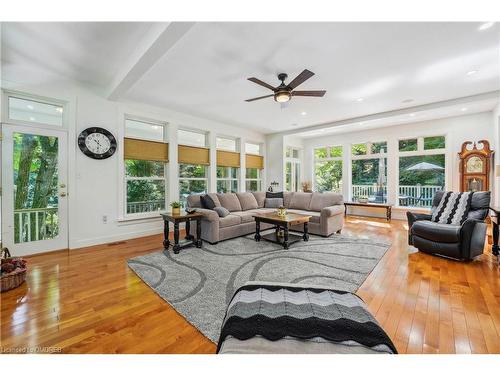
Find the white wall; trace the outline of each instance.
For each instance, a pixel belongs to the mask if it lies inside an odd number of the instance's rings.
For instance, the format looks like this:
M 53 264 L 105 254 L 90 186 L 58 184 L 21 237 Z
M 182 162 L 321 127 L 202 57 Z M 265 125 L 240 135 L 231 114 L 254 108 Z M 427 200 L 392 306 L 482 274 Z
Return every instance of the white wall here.
M 178 200 L 177 171 L 177 146 L 175 134 L 178 127 L 185 127 L 209 131 L 209 139 L 215 141 L 215 135 L 237 135 L 244 141 L 264 143 L 266 139 L 261 133 L 188 115 L 162 108 L 130 103 L 120 103 L 107 100 L 85 88 L 59 78 L 47 80 L 37 84 L 22 82 L 2 81 L 2 88 L 67 101 L 68 120 L 66 125 L 69 146 L 68 155 L 69 177 L 68 185 L 69 195 L 69 249 L 77 248 L 132 238 L 162 232 L 162 224 L 159 218 L 130 221 L 120 221 L 121 204 L 120 193 L 123 189 L 121 176 L 123 167 L 122 156 L 124 113 L 169 122 L 170 159 L 169 168 L 169 200 Z M 112 132 L 118 140 L 118 150 L 111 158 L 104 160 L 93 160 L 82 154 L 77 145 L 77 135 L 84 129 L 91 126 L 100 126 Z M 211 168 L 214 174 L 216 160 L 212 158 Z M 103 216 L 107 216 L 107 223 L 103 223 Z
M 458 153 L 464 141 L 487 139 L 493 142 L 496 137 L 493 122 L 492 111 L 483 113 L 473 114 L 415 123 L 362 131 L 305 139 L 303 143 L 304 147 L 303 170 L 309 175 L 304 175 L 304 179 L 314 180 L 314 170 L 313 149 L 322 146 L 344 145 L 343 175 L 350 174 L 348 166 L 350 162 L 349 158 L 350 146 L 353 143 L 388 141 L 388 190 L 397 186 L 396 171 L 398 163 L 397 148 L 399 139 L 423 136 L 447 135 L 446 163 L 451 163 L 451 168 L 447 178 L 447 189 L 454 190 L 459 190 L 459 164 Z M 358 211 L 363 214 L 384 217 L 383 212 L 378 213 L 374 210 Z M 405 209 L 395 209 L 393 217 L 403 219 Z M 348 197 L 348 184 L 344 183 L 344 196 Z M 498 190 L 498 183 L 495 188 Z M 499 196 L 498 192 L 494 195 Z

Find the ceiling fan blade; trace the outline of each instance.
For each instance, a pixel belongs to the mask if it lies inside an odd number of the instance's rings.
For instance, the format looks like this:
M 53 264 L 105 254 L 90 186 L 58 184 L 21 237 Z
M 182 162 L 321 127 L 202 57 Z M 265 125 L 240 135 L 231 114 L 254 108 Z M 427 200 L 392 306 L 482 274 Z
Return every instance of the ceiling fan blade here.
M 326 91 L 327 90 L 316 90 L 314 91 L 292 91 L 292 96 L 301 96 L 318 97 L 322 97 L 325 95 Z
M 245 100 L 246 102 L 250 102 L 266 98 L 271 97 L 275 96 L 273 95 L 275 94 L 271 94 L 269 95 L 263 96 L 250 99 Z
M 292 89 L 296 88 L 298 86 L 314 75 L 314 73 L 306 69 L 304 69 L 299 75 L 288 84 L 288 87 Z
M 253 77 L 247 79 L 252 82 L 253 82 L 269 89 L 273 91 L 276 89 L 272 86 L 262 81 L 257 78 Z

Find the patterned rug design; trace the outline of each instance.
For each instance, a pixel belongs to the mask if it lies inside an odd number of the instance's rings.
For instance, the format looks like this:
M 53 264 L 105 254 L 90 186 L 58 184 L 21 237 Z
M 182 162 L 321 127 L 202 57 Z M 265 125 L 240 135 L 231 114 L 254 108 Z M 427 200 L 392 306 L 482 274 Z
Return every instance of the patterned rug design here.
M 182 250 L 179 254 L 167 253 L 160 251 L 128 260 L 128 265 L 141 279 L 207 337 L 216 344 L 225 310 L 234 292 L 247 281 L 259 281 L 295 283 L 323 286 L 334 289 L 355 292 L 363 282 L 389 248 L 389 243 L 376 239 L 364 239 L 335 234 L 329 238 L 311 236 L 309 242 L 299 242 L 294 244 L 287 250 L 276 244 L 267 241 L 255 242 L 252 235 L 221 242 L 215 245 L 204 243 L 201 249 L 193 247 Z

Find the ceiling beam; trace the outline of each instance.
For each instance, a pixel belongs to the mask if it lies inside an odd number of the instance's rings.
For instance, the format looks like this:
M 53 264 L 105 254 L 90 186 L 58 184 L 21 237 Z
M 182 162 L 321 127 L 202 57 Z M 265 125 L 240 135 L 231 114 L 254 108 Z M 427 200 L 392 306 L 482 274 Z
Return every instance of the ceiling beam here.
M 108 89 L 106 95 L 109 100 L 117 100 L 131 88 L 148 71 L 194 26 L 195 22 L 172 22 L 170 23 L 155 23 L 144 37 L 142 43 L 135 50 L 128 61 Z
M 417 112 L 451 106 L 492 99 L 500 99 L 500 90 L 488 92 L 464 97 L 463 97 L 425 104 L 377 113 L 356 117 L 315 125 L 302 127 L 290 130 L 280 132 L 270 133 L 269 134 L 291 135 L 332 128 L 343 125 L 351 124 L 355 124 L 372 120 L 376 120 L 398 116 Z

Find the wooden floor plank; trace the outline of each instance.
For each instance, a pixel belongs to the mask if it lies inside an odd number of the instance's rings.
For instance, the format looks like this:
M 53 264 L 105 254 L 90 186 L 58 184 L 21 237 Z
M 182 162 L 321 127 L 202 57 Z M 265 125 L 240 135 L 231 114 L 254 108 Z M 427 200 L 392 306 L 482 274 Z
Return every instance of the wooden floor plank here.
M 127 259 L 161 250 L 161 236 L 157 235 L 117 243 L 30 257 L 27 282 L 19 288 L 0 295 L 0 339 L 2 348 L 45 346 L 61 347 L 63 353 L 215 353 L 215 346 L 135 275 L 126 264 Z M 342 234 L 359 237 L 381 239 L 391 242 L 391 247 L 362 285 L 358 292 L 394 342 L 400 353 L 500 353 L 500 269 L 489 249 L 480 257 L 472 262 L 462 263 L 421 253 L 407 245 L 406 222 L 394 220 L 389 223 L 383 220 L 349 216 Z

